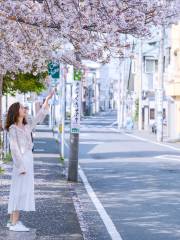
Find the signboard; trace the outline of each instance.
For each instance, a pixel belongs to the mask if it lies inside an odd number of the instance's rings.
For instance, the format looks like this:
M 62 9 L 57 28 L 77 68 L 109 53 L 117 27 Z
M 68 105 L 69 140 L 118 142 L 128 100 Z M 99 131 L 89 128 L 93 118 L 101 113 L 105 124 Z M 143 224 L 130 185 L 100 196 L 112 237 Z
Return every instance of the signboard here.
M 74 69 L 74 80 L 77 81 L 81 81 L 82 75 L 82 74 L 81 70 L 78 70 Z
M 72 88 L 72 96 L 71 113 L 71 133 L 79 133 L 80 128 L 80 124 L 81 106 L 81 81 L 77 80 L 79 81 L 74 81 Z
M 60 75 L 60 67 L 58 62 L 50 62 L 48 65 L 48 74 L 51 75 L 52 78 L 59 79 Z
M 50 62 L 48 65 L 48 73 L 51 77 L 51 83 L 52 87 L 55 87 L 57 84 L 60 77 L 60 66 L 58 62 Z

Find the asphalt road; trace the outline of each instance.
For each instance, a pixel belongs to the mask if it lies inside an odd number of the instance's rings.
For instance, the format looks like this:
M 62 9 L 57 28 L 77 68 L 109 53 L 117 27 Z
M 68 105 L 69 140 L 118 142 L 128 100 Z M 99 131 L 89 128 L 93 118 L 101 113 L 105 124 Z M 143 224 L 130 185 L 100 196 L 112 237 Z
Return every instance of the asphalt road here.
M 83 185 L 78 185 L 77 190 L 78 194 L 81 201 L 84 213 L 84 219 L 89 227 L 89 231 L 90 239 L 106 240 L 111 239 L 119 240 L 118 237 L 110 238 L 110 232 L 112 225 L 124 240 L 180 240 L 180 152 L 174 150 L 166 147 L 157 145 L 150 142 L 145 142 L 134 138 L 130 135 L 115 132 L 112 128 L 111 124 L 115 121 L 116 116 L 113 114 L 107 114 L 109 115 L 88 118 L 83 120 L 80 137 L 80 165 L 85 175 L 97 198 L 104 208 L 107 216 L 101 215 L 102 209 L 98 212 Z M 106 218 L 105 221 L 109 219 L 112 221 L 109 225 L 109 230 L 102 220 L 103 216 Z

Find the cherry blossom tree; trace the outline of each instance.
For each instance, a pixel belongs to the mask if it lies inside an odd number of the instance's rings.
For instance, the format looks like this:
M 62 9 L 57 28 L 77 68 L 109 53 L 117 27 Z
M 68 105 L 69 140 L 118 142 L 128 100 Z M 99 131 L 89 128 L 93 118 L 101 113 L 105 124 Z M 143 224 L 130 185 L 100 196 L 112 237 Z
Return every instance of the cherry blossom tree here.
M 121 43 L 121 34 L 130 34 L 136 37 L 150 35 L 150 26 L 159 24 L 170 15 L 174 15 L 174 5 L 169 9 L 164 2 L 153 0 L 123 0 L 121 1 L 115 0 L 45 0 L 40 3 L 37 1 L 20 1 L 2 0 L 0 8 L 0 21 L 6 28 L 6 33 L 11 34 L 10 38 L 16 39 L 20 43 L 24 42 L 35 41 L 38 47 L 43 44 L 52 46 L 54 44 L 61 48 L 64 44 L 69 43 L 71 46 L 68 51 L 64 52 L 58 57 L 62 60 L 72 64 L 77 60 L 74 53 L 77 49 L 80 53 L 82 58 L 98 61 L 108 61 L 113 54 L 123 54 L 124 43 Z
M 61 61 L 75 66 L 80 68 L 81 63 L 81 59 L 87 59 L 104 63 L 108 62 L 111 56 L 122 56 L 124 47 L 130 45 L 122 40 L 124 34 L 136 37 L 142 37 L 151 35 L 151 25 L 158 25 L 167 21 L 167 17 L 171 18 L 176 15 L 177 9 L 177 1 L 137 0 L 46 0 L 42 1 L 18 0 L 1 0 L 0 9 L 0 69 L 1 75 L 7 71 L 20 71 L 18 70 L 28 71 L 35 66 L 37 70 L 46 66 L 48 60 L 57 59 Z

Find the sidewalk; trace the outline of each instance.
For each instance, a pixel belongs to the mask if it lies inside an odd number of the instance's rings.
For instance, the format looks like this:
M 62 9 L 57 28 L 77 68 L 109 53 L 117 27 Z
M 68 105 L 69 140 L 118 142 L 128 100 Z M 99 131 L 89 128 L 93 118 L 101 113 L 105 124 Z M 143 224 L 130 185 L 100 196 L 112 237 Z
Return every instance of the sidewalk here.
M 58 146 L 53 137 L 53 134 L 48 130 L 40 130 L 36 131 L 35 146 L 34 159 L 35 157 L 35 186 L 36 208 L 36 212 L 24 213 L 21 214 L 21 220 L 32 230 L 28 233 L 17 233 L 9 231 L 5 226 L 8 218 L 7 213 L 7 203 L 10 180 L 10 174 L 11 166 L 6 165 L 6 175 L 0 175 L 0 240 L 79 240 L 83 239 L 80 227 L 74 206 L 68 184 L 66 180 L 62 175 L 62 168 L 59 161 Z

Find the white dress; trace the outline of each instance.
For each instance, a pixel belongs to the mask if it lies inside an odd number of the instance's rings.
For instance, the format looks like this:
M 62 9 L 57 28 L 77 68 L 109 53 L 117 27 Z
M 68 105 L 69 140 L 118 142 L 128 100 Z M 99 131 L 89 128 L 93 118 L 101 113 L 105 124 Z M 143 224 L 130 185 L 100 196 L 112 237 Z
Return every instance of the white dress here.
M 8 213 L 10 214 L 14 211 L 18 210 L 29 211 L 35 211 L 34 185 L 34 169 L 32 149 L 33 146 L 31 136 L 32 131 L 35 127 L 37 123 L 42 121 L 49 112 L 46 108 L 41 108 L 41 109 L 33 120 L 31 124 L 26 124 L 23 130 L 14 124 L 10 126 L 9 131 L 9 140 L 10 146 L 13 162 L 13 166 L 11 183 L 9 199 L 8 204 Z M 26 174 L 19 174 L 25 170 Z

